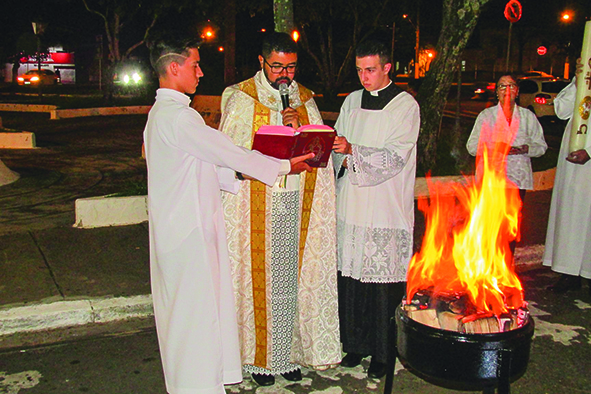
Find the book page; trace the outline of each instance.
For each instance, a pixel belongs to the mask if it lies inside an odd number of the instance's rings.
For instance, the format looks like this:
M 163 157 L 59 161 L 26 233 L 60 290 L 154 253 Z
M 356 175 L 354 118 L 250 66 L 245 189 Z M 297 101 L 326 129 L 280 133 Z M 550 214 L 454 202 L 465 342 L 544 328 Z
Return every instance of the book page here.
M 320 132 L 333 131 L 333 128 L 329 126 L 325 125 L 305 125 L 300 127 L 296 130 L 299 132 Z
M 267 135 L 278 135 L 293 136 L 296 134 L 296 130 L 293 128 L 288 126 L 274 125 L 275 126 L 269 125 L 263 125 L 257 130 L 256 134 Z

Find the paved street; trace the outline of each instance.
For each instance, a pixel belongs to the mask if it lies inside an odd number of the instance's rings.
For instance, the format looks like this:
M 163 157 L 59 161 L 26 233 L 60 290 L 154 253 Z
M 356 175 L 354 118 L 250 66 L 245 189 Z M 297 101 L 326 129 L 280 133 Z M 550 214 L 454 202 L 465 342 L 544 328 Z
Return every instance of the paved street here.
M 61 342 L 40 346 L 19 347 L 0 351 L 0 393 L 21 394 L 46 394 L 50 393 L 71 394 L 83 393 L 104 394 L 164 394 L 165 392 L 155 333 L 151 320 L 112 324 L 106 327 L 79 328 L 27 336 L 27 343 L 47 341 L 51 342 L 61 338 Z M 512 384 L 512 393 L 537 394 L 591 393 L 591 361 L 589 357 L 591 353 L 591 298 L 586 289 L 566 295 L 555 295 L 544 290 L 545 286 L 555 279 L 555 275 L 538 266 L 521 265 L 521 276 L 532 313 L 535 317 L 536 328 L 528 369 L 524 376 Z M 273 387 L 257 387 L 247 376 L 243 384 L 226 387 L 229 394 L 298 394 L 383 393 L 384 380 L 368 379 L 365 373 L 369 364 L 365 359 L 362 365 L 352 369 L 338 368 L 322 372 L 304 371 L 304 380 L 299 383 L 287 382 L 281 377 Z M 450 394 L 459 392 L 432 385 L 420 379 L 397 363 L 392 393 L 432 394 Z M 535 248 L 529 252 L 536 254 Z
M 142 132 L 147 116 L 118 116 L 79 118 L 50 121 L 49 114 L 0 112 L 4 128 L 35 132 L 38 149 L 0 149 L 0 158 L 8 168 L 19 173 L 21 178 L 16 185 L 8 185 L 0 188 L 0 235 L 11 232 L 41 229 L 59 226 L 71 226 L 74 222 L 74 201 L 78 198 L 103 195 L 120 192 L 145 179 L 145 162 L 141 157 Z

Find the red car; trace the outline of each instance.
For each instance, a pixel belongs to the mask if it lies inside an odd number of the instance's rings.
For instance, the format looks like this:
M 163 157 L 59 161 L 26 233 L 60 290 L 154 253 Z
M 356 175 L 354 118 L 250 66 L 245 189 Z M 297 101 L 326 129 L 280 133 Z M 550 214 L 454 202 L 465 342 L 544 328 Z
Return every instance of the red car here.
M 59 83 L 60 79 L 53 71 L 46 69 L 42 69 L 40 70 L 31 70 L 17 77 L 17 81 L 19 85 L 40 85 L 38 84 L 47 85 L 54 85 Z

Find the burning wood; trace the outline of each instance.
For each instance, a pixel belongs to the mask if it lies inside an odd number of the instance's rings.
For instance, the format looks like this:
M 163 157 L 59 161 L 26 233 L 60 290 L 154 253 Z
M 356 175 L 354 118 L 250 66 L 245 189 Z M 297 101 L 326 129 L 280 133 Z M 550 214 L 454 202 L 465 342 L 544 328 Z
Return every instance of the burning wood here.
M 478 312 L 466 293 L 440 294 L 433 295 L 429 290 L 416 292 L 410 303 L 403 302 L 402 307 L 408 317 L 417 322 L 434 328 L 470 334 L 483 334 L 505 332 L 521 327 L 526 323 L 529 315 L 527 308 L 527 303 L 523 303 L 522 307 L 515 309 L 510 309 L 505 313 L 497 316 L 490 312 Z
M 527 323 L 527 311 L 521 284 L 513 269 L 513 259 L 508 243 L 519 238 L 519 219 L 521 202 L 516 188 L 507 181 L 504 160 L 508 152 L 508 143 L 497 144 L 489 151 L 487 147 L 482 148 L 482 167 L 475 181 L 454 185 L 455 196 L 445 198 L 440 191 L 441 186 L 428 180 L 430 195 L 429 201 L 419 201 L 419 209 L 425 213 L 426 228 L 421 250 L 413 256 L 409 266 L 407 281 L 407 296 L 403 308 L 411 319 L 436 328 L 466 333 L 496 333 L 510 330 Z

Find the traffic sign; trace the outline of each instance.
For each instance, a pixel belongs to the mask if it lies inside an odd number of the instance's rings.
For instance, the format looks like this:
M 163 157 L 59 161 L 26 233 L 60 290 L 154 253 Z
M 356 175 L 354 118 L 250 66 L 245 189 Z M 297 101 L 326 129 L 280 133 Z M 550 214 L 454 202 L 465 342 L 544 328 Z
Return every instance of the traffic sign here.
M 506 5 L 504 13 L 504 15 L 509 22 L 513 23 L 518 22 L 522 15 L 522 7 L 518 0 L 510 0 Z

